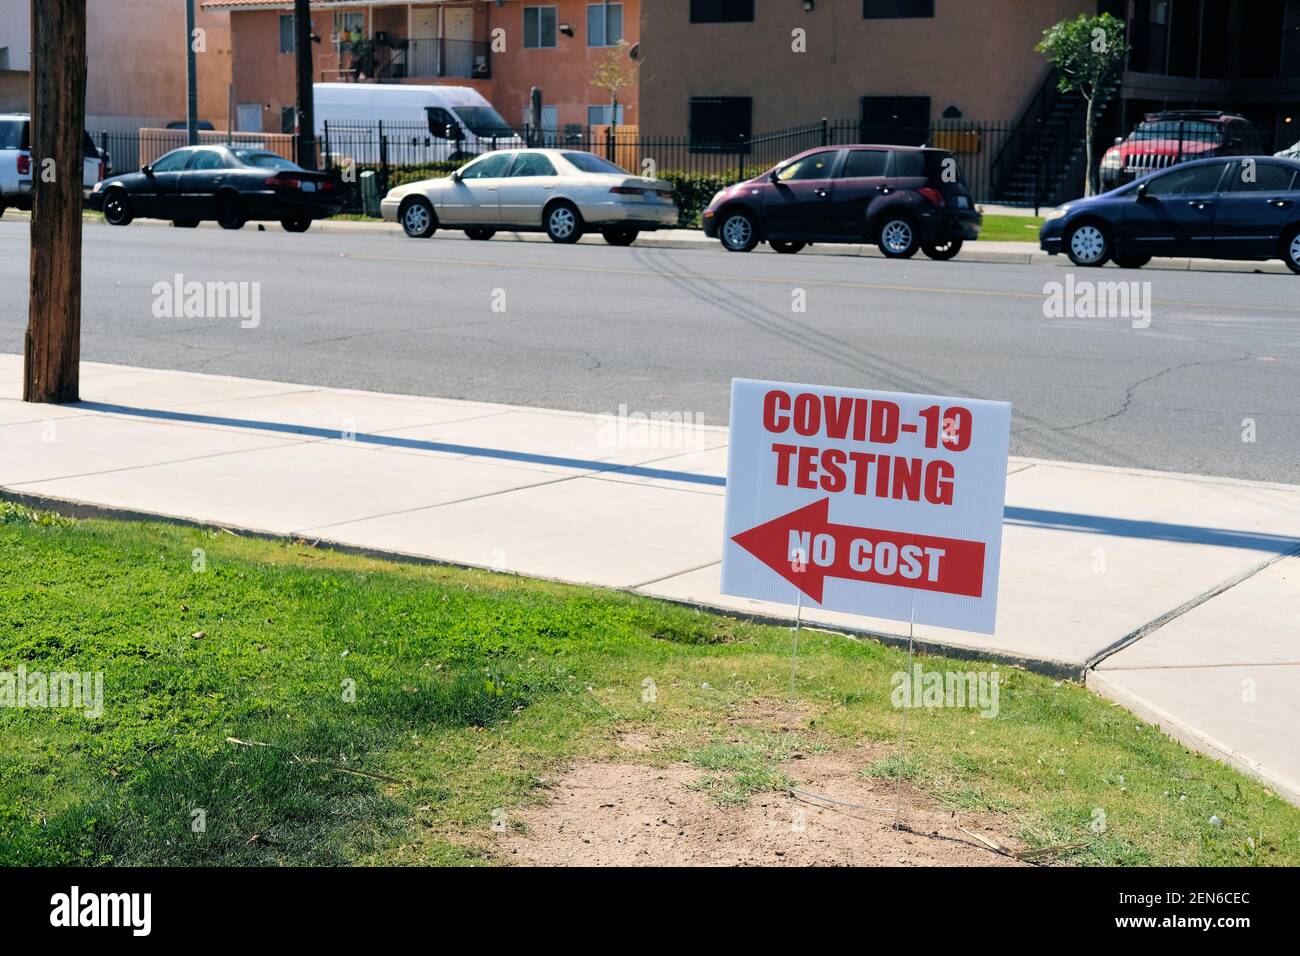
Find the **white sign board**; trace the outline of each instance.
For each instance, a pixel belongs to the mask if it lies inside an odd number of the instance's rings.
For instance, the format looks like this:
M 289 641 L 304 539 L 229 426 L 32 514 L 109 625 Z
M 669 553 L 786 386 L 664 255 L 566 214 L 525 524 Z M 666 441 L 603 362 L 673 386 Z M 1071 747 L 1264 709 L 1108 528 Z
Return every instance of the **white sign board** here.
M 722 593 L 791 604 L 799 593 L 828 610 L 986 633 L 994 632 L 1011 413 L 1009 403 L 735 379 L 732 386 Z

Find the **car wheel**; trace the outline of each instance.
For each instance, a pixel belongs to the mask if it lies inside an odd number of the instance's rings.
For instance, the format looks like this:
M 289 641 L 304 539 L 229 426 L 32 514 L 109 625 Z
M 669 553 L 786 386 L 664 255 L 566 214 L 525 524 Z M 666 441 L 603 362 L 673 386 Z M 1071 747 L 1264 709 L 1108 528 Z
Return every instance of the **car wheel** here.
M 199 227 L 200 221 L 196 219 L 177 219 L 172 221 L 173 228 L 184 228 L 189 229 Z
M 486 241 L 491 239 L 496 234 L 495 230 L 489 229 L 482 227 L 473 227 L 464 230 L 466 235 L 472 240 Z
M 759 242 L 754 219 L 746 211 L 736 210 L 727 214 L 720 224 L 718 235 L 725 249 L 734 252 L 748 252 L 754 249 Z
M 901 259 L 911 258 L 919 248 L 920 243 L 914 223 L 909 217 L 902 215 L 887 216 L 877 231 L 877 243 L 881 252 L 888 258 Z
M 613 246 L 630 246 L 636 239 L 638 235 L 638 230 L 625 227 L 606 227 L 601 230 L 602 235 L 606 242 Z
M 801 251 L 807 244 L 803 242 L 793 241 L 773 241 L 768 243 L 775 252 L 783 254 L 795 254 Z
M 545 215 L 545 225 L 547 234 L 554 243 L 570 244 L 578 241 L 582 234 L 582 225 L 579 211 L 568 201 L 560 201 L 547 208 Z
M 1140 269 L 1151 261 L 1152 256 L 1132 255 L 1116 255 L 1114 258 L 1115 263 L 1120 267 L 1126 269 Z
M 437 221 L 432 207 L 428 200 L 420 197 L 407 200 L 402 207 L 399 216 L 400 221 L 407 236 L 411 238 L 423 239 L 431 237 L 437 229 Z
M 134 219 L 129 200 L 124 190 L 119 188 L 109 190 L 103 202 L 103 212 L 106 220 L 110 225 L 119 226 L 126 226 Z
M 216 204 L 216 218 L 219 226 L 224 229 L 233 230 L 242 229 L 247 221 L 247 216 L 243 210 L 241 201 L 236 193 L 230 192 L 218 194 Z
M 1078 267 L 1099 267 L 1105 265 L 1111 254 L 1109 234 L 1100 223 L 1088 221 L 1072 226 L 1064 236 L 1063 245 L 1070 259 Z
M 1300 274 L 1300 226 L 1291 230 L 1283 240 L 1282 256 L 1287 266 L 1295 273 Z
M 926 256 L 937 261 L 944 261 L 952 259 L 959 253 L 965 241 L 961 239 L 951 239 L 933 243 L 923 243 L 921 248 Z
M 295 233 L 304 233 L 310 228 L 311 220 L 305 217 L 287 217 L 281 219 L 280 223 L 282 227 L 286 232 Z

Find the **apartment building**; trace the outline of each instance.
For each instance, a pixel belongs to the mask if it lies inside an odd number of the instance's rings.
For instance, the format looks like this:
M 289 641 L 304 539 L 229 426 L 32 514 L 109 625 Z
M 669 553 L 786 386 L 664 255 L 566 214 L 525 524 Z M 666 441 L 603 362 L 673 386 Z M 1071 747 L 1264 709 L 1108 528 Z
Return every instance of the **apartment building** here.
M 186 0 L 91 0 L 87 5 L 87 126 L 95 131 L 102 128 L 127 130 L 186 117 Z M 197 11 L 195 24 L 202 32 L 196 57 L 200 118 L 219 126 L 225 126 L 230 78 L 229 16 L 220 11 Z M 30 67 L 30 0 L 0 0 L 0 92 L 6 108 L 27 110 L 27 73 Z
M 633 46 L 639 41 L 640 0 L 556 0 L 547 4 L 520 0 L 447 0 L 415 3 L 386 0 L 312 0 L 312 32 L 319 40 L 312 53 L 316 81 L 463 85 L 478 89 L 510 123 L 522 125 L 528 120 L 532 87 L 542 90 L 542 126 L 561 131 L 566 124 L 595 125 L 610 122 L 610 97 L 591 83 L 595 68 L 624 41 Z M 229 14 L 238 129 L 291 131 L 295 119 L 295 39 L 292 0 L 204 0 L 203 10 Z M 620 94 L 617 122 L 635 124 L 639 118 L 635 83 Z
M 867 127 L 895 123 L 913 127 L 943 117 L 998 123 L 1014 120 L 1048 69 L 1034 47 L 1045 29 L 1061 19 L 1097 9 L 1094 0 L 792 0 L 656 0 L 643 7 L 641 31 L 641 130 L 654 135 L 690 135 L 694 141 L 729 141 L 740 136 L 802 125 L 823 117 L 862 120 Z

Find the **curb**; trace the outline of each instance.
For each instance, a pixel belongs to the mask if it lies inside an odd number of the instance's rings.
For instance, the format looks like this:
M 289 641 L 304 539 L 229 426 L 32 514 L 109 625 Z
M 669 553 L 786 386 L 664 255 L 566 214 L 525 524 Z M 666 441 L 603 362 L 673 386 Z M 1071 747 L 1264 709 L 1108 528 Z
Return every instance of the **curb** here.
M 220 528 L 245 537 L 269 541 L 294 542 L 347 554 L 396 562 L 490 572 L 488 567 L 403 552 L 348 544 L 324 538 L 306 538 L 290 534 L 253 529 L 190 518 L 15 491 L 0 486 L 0 500 L 77 519 L 101 518 L 130 521 L 152 521 L 193 528 Z M 917 638 L 911 643 L 918 653 L 955 659 L 985 661 L 1017 668 L 1049 677 L 1083 683 L 1086 676 L 1085 665 L 976 649 Z M 707 602 L 670 598 L 645 593 L 633 587 L 607 587 L 536 575 L 514 575 L 577 587 L 620 593 L 650 601 L 657 601 L 771 626 L 788 627 L 793 619 L 774 613 L 742 611 Z M 804 621 L 804 628 L 857 640 L 867 639 L 896 648 L 907 648 L 908 637 L 875 631 Z
M 996 247 L 1012 245 L 1022 247 L 1025 243 L 1007 243 L 976 240 L 965 247 L 953 262 L 1012 265 L 1053 265 L 1071 267 L 1067 256 Z M 1248 274 L 1291 275 L 1290 270 L 1280 260 L 1248 261 L 1184 258 L 1159 258 L 1144 267 L 1148 271 L 1191 271 Z M 402 236 L 402 230 L 397 224 L 377 221 L 320 220 L 313 223 L 311 231 L 329 234 L 382 234 Z M 651 232 L 638 237 L 634 247 L 678 250 L 719 248 L 717 242 L 700 235 L 696 238 L 660 237 Z M 874 246 L 861 244 L 808 247 L 801 255 L 853 257 L 880 259 L 887 258 Z M 550 242 L 544 233 L 497 232 L 495 241 Z M 132 224 L 150 227 L 171 227 L 166 220 L 138 219 Z M 589 235 L 579 239 L 579 245 L 606 245 L 601 238 Z M 29 221 L 31 215 L 7 210 L 11 221 Z M 106 225 L 100 217 L 83 218 L 83 225 Z M 215 223 L 204 222 L 198 228 L 217 229 Z
M 1154 726 L 1163 734 L 1191 749 L 1224 763 L 1264 784 L 1288 802 L 1300 806 L 1300 787 L 1276 775 L 1246 755 L 1163 710 L 1140 696 L 1119 686 L 1108 678 L 1105 671 L 1089 670 L 1086 675 L 1085 686 L 1094 693 L 1123 707 Z

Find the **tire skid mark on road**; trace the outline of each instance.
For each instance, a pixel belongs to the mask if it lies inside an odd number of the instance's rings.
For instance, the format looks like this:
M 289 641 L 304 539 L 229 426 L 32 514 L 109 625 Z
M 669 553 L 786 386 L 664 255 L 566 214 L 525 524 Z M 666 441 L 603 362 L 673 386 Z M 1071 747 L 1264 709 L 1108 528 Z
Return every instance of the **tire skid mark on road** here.
M 732 296 L 717 285 L 716 281 L 704 274 L 686 273 L 694 282 L 703 284 L 702 288 L 679 278 L 683 273 L 656 272 L 687 295 L 712 304 L 721 311 L 743 322 L 817 356 L 906 391 L 921 387 L 934 394 L 962 394 L 963 387 L 876 355 L 847 340 L 803 326 L 796 328 L 789 326 L 784 315 L 748 302 L 749 312 L 735 305 Z M 1016 410 L 1012 420 L 1029 425 L 1028 430 L 1039 447 L 1050 453 L 1044 457 L 1058 456 L 1067 460 L 1084 458 L 1089 454 L 1102 456 L 1102 460 L 1119 461 L 1136 468 L 1141 463 L 1110 446 L 1090 437 L 1065 433 L 1041 419 Z M 647 269 L 654 271 L 653 264 L 646 262 Z M 822 341 L 814 341 L 814 334 Z

